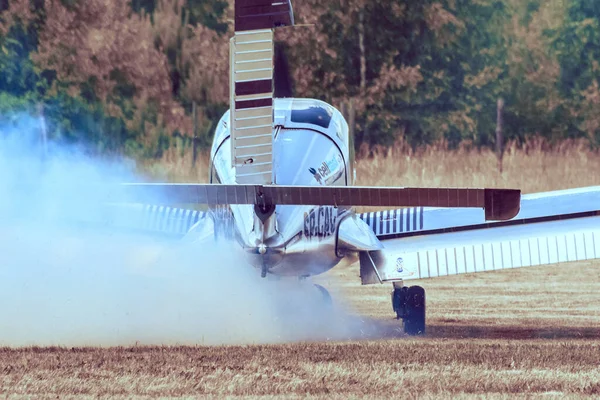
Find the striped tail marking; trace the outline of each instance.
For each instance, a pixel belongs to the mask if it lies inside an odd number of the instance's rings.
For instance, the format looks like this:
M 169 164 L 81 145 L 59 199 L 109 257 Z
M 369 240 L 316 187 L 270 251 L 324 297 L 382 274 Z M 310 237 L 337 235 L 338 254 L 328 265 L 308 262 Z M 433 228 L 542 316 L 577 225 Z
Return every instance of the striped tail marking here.
M 230 43 L 230 114 L 232 162 L 236 175 L 236 183 L 241 184 L 269 184 L 273 182 L 273 157 L 272 152 L 273 130 L 273 87 L 274 71 L 273 58 L 274 54 L 273 29 L 280 26 L 289 26 L 294 24 L 293 12 L 290 0 L 235 0 L 235 33 Z

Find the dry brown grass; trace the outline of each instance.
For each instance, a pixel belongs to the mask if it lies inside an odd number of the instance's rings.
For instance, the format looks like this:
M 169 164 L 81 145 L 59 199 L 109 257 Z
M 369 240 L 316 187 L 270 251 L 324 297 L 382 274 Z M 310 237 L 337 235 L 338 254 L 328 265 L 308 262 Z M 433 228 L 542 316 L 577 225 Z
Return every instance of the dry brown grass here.
M 428 290 L 428 335 L 423 338 L 407 338 L 401 333 L 399 323 L 392 318 L 388 286 L 360 287 L 356 265 L 338 268 L 319 278 L 319 282 L 328 287 L 338 303 L 353 310 L 379 328 L 379 339 L 373 340 L 326 343 L 208 347 L 148 347 L 93 349 L 40 348 L 0 349 L 0 393 L 15 398 L 71 396 L 124 398 L 177 397 L 248 397 L 381 398 L 397 397 L 412 398 L 598 398 L 600 393 L 600 265 L 597 261 L 436 279 L 417 282 Z M 525 151 L 513 148 L 508 151 L 503 175 L 495 171 L 495 157 L 489 152 L 447 152 L 430 149 L 421 154 L 378 156 L 358 163 L 359 183 L 375 185 L 521 186 L 526 192 L 598 184 L 599 158 L 597 154 L 578 146 L 572 145 L 545 153 L 542 149 Z M 189 165 L 185 162 L 143 167 L 158 178 L 205 181 L 203 166 L 190 173 Z
M 483 187 L 520 188 L 526 193 L 595 185 L 600 185 L 600 152 L 590 150 L 586 141 L 566 141 L 553 146 L 541 139 L 533 139 L 520 147 L 510 142 L 506 147 L 503 163 L 503 173 L 498 172 L 496 155 L 489 149 L 478 150 L 463 146 L 456 150 L 450 150 L 443 142 L 414 151 L 407 146 L 400 143 L 390 149 L 376 149 L 370 152 L 364 150 L 360 152 L 356 163 L 357 177 L 357 184 L 366 186 Z M 208 182 L 208 154 L 204 153 L 200 155 L 196 167 L 192 166 L 191 150 L 171 149 L 161 161 L 141 163 L 139 169 L 154 179 L 178 182 Z
M 388 286 L 359 287 L 355 266 L 334 270 L 319 280 L 328 286 L 338 301 L 355 307 L 359 313 L 380 327 L 380 339 L 374 340 L 323 343 L 206 347 L 144 347 L 97 349 L 38 348 L 0 349 L 0 393 L 17 397 L 100 396 L 123 398 L 224 396 L 347 398 L 359 397 L 458 398 L 532 398 L 580 398 L 600 396 L 600 276 L 597 263 L 579 263 L 553 267 L 484 273 L 474 276 L 448 278 L 421 282 L 428 290 L 429 332 L 426 338 L 409 338 L 400 333 L 398 321 L 392 320 Z
M 407 146 L 398 145 L 390 149 L 375 151 L 375 157 L 359 159 L 356 166 L 358 183 L 371 186 L 418 186 L 481 187 L 520 188 L 524 193 L 528 193 L 595 185 L 600 184 L 600 174 L 595 173 L 600 167 L 600 154 L 596 151 L 591 151 L 585 141 L 568 141 L 552 146 L 540 139 L 533 139 L 520 147 L 513 143 L 507 144 L 503 159 L 503 173 L 498 172 L 496 153 L 489 149 L 478 150 L 463 146 L 456 150 L 449 151 L 443 143 L 412 152 Z

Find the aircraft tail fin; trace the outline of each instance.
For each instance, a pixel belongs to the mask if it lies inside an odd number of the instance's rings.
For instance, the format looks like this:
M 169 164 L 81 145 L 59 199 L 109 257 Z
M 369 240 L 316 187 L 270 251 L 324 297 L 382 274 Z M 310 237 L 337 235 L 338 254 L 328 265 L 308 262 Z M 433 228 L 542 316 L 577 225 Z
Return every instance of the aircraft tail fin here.
M 294 25 L 293 14 L 290 0 L 235 0 L 235 33 L 230 42 L 230 117 L 232 156 L 232 162 L 236 172 L 236 183 L 241 184 L 269 184 L 273 182 L 273 155 L 272 151 L 273 129 L 273 108 L 274 46 L 273 31 L 274 27 Z

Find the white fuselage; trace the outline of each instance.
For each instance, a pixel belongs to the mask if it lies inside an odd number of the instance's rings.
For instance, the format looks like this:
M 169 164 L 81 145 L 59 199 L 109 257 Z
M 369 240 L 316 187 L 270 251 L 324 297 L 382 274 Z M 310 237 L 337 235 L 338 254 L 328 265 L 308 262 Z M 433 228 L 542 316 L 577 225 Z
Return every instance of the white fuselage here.
M 276 205 L 272 213 L 262 215 L 254 206 L 242 205 L 231 205 L 212 210 L 216 225 L 230 226 L 229 236 L 238 242 L 249 257 L 250 263 L 268 273 L 287 276 L 308 276 L 323 273 L 339 263 L 342 257 L 337 250 L 337 235 L 340 221 L 352 213 L 351 209 L 329 206 L 302 206 Z M 347 186 L 352 184 L 353 175 L 351 154 L 347 123 L 338 110 L 320 100 L 302 99 L 274 99 L 273 157 L 273 184 L 312 186 L 326 185 L 331 186 Z M 228 110 L 218 123 L 211 152 L 210 183 L 237 184 L 232 161 Z

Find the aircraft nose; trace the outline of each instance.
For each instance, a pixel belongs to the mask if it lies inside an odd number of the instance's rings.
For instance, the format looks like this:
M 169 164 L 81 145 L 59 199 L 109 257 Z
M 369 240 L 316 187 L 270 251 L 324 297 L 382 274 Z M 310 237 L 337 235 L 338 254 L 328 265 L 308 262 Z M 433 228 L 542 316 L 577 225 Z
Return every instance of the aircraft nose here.
M 263 243 L 262 243 L 258 245 L 257 250 L 259 254 L 264 255 L 267 251 L 267 246 Z

